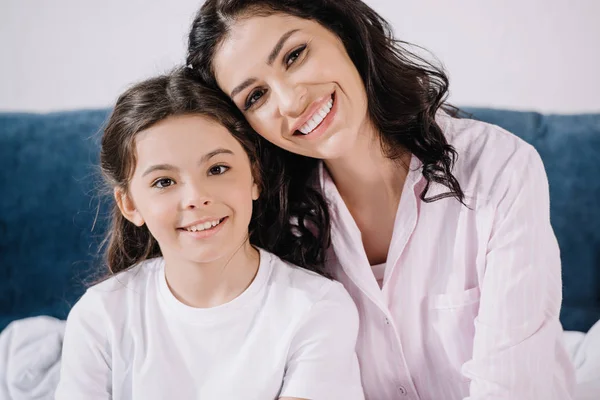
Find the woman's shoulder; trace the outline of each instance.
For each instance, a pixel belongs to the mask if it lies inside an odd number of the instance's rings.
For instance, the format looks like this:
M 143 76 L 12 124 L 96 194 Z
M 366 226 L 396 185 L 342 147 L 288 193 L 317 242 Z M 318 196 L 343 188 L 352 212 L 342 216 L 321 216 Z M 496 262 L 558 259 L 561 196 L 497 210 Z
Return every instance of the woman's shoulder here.
M 513 175 L 520 173 L 529 167 L 531 162 L 536 162 L 540 159 L 535 148 L 514 134 L 498 126 L 484 122 L 466 118 L 454 118 L 447 115 L 438 116 L 438 121 L 448 141 L 454 148 L 458 155 L 453 172 L 466 193 L 488 196 L 498 187 L 500 182 L 512 179 Z
M 509 157 L 517 152 L 529 152 L 533 147 L 519 137 L 499 126 L 485 122 L 467 118 L 455 118 L 445 114 L 440 114 L 437 119 L 449 143 L 452 144 L 459 153 L 459 158 L 462 153 L 464 160 L 478 156 L 486 156 L 490 153 L 496 154 L 496 158 Z

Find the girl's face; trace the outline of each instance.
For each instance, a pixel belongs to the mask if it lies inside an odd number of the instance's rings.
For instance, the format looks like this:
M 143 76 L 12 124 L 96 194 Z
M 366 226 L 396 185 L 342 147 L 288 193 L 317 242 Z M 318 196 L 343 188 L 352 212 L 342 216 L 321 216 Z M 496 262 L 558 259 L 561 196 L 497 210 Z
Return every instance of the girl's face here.
M 226 128 L 202 116 L 189 115 L 168 118 L 139 133 L 135 143 L 137 163 L 126 194 L 116 191 L 116 198 L 125 217 L 139 226 L 145 224 L 159 244 L 165 258 L 203 263 L 213 262 L 231 256 L 246 239 L 252 212 L 252 202 L 259 197 L 258 188 L 253 179 L 251 164 L 245 150 Z
M 359 133 L 367 126 L 367 98 L 363 82 L 340 39 L 334 34 L 318 23 L 284 14 L 276 14 L 266 17 L 241 18 L 233 24 L 230 32 L 216 51 L 213 65 L 218 83 L 222 90 L 231 97 L 239 109 L 243 111 L 248 121 L 259 134 L 276 145 L 294 153 L 321 159 L 334 159 L 348 153 L 355 143 Z

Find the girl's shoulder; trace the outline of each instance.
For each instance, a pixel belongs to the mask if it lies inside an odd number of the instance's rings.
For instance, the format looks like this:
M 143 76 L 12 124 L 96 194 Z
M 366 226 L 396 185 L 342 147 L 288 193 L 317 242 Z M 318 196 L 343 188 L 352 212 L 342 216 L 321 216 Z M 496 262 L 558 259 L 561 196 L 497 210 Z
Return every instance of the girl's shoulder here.
M 87 292 L 108 293 L 112 293 L 134 289 L 141 287 L 146 285 L 149 279 L 154 279 L 157 273 L 163 271 L 164 265 L 164 259 L 161 257 L 146 260 L 134 265 L 129 268 L 114 275 L 90 287 Z
M 153 287 L 157 273 L 163 270 L 164 266 L 164 262 L 162 258 L 154 258 L 139 263 L 124 271 L 118 273 L 88 288 L 73 308 L 85 313 L 88 310 L 101 311 L 109 315 L 115 315 L 116 310 L 127 310 L 127 305 L 140 300 L 140 294 L 147 293 L 148 287 Z
M 282 302 L 291 302 L 300 307 L 310 307 L 316 303 L 334 301 L 344 307 L 354 308 L 354 304 L 350 296 L 341 283 L 295 265 L 283 260 L 274 254 L 261 250 L 261 257 L 265 256 L 269 258 L 272 270 L 268 290 Z

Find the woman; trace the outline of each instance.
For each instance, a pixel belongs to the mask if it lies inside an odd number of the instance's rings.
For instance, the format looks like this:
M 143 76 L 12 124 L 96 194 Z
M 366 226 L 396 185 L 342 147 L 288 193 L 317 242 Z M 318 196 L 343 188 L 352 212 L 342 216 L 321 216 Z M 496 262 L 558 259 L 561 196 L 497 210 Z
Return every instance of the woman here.
M 560 337 L 561 276 L 559 250 L 549 220 L 548 183 L 540 157 L 533 148 L 515 136 L 495 126 L 450 116 L 451 108 L 445 105 L 449 82 L 443 72 L 407 51 L 403 43 L 393 39 L 388 23 L 360 0 L 208 0 L 195 18 L 190 36 L 188 63 L 206 81 L 227 93 L 256 131 L 269 141 L 285 150 L 288 168 L 305 156 L 289 176 L 288 206 L 281 211 L 298 217 L 297 241 L 318 240 L 326 253 L 328 270 L 348 289 L 359 309 L 360 327 L 357 349 L 367 399 L 570 399 L 574 388 L 574 372 Z M 328 207 L 311 191 L 315 184 Z M 309 204 L 313 211 L 293 212 Z

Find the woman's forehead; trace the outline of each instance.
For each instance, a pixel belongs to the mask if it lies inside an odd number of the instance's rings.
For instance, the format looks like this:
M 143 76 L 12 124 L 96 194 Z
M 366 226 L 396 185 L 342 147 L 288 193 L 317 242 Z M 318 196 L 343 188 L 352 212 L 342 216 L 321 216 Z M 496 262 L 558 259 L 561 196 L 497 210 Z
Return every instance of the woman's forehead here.
M 229 95 L 235 85 L 239 84 L 250 77 L 252 71 L 272 64 L 272 55 L 279 45 L 283 45 L 282 38 L 290 39 L 297 35 L 316 34 L 320 28 L 323 32 L 329 32 L 319 24 L 312 21 L 285 14 L 274 14 L 269 16 L 260 16 L 243 18 L 233 23 L 228 34 L 220 44 L 215 53 L 213 62 L 216 78 L 223 90 Z
M 228 33 L 217 50 L 217 53 L 222 53 L 231 48 L 238 50 L 247 46 L 253 46 L 246 49 L 253 52 L 263 46 L 268 48 L 273 46 L 279 39 L 282 35 L 290 30 L 308 30 L 314 22 L 285 14 L 274 14 L 269 16 L 260 16 L 244 18 L 238 20 L 231 25 Z

